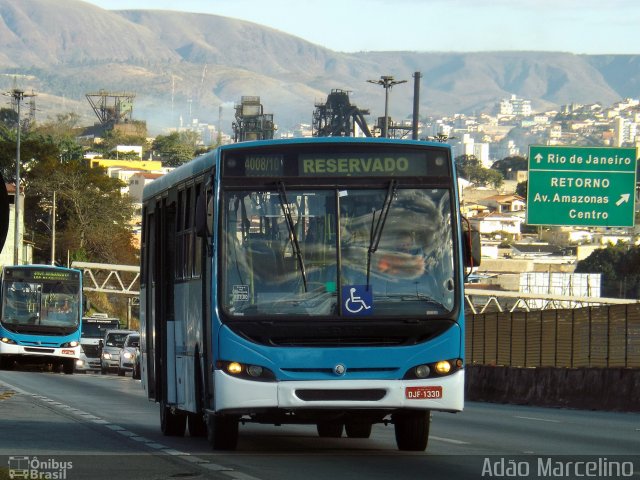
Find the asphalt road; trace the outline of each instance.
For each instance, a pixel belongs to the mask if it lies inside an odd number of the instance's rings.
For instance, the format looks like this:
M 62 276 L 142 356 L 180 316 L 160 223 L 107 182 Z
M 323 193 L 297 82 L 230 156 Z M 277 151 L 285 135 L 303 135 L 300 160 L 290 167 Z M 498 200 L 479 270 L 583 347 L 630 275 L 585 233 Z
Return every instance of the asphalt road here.
M 41 470 L 61 468 L 66 460 L 73 463 L 65 472 L 65 479 L 129 479 L 210 478 L 250 480 L 327 479 L 457 479 L 527 477 L 581 478 L 587 462 L 601 478 L 640 478 L 640 414 L 554 409 L 468 402 L 464 412 L 457 414 L 434 413 L 428 450 L 423 453 L 398 452 L 392 426 L 375 425 L 370 439 L 331 439 L 318 437 L 314 426 L 273 426 L 248 424 L 240 427 L 238 450 L 233 452 L 213 452 L 204 438 L 186 437 L 182 438 L 164 437 L 159 430 L 158 406 L 148 401 L 139 381 L 113 375 L 69 375 L 17 370 L 0 372 L 0 479 L 7 478 L 8 469 L 26 458 Z

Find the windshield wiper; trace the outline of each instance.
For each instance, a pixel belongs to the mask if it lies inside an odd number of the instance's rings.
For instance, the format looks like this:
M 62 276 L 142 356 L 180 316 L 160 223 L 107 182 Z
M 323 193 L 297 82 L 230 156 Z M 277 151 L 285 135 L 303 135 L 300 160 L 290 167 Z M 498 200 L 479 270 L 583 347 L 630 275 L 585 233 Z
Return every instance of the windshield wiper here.
M 277 185 L 278 189 L 280 203 L 292 242 L 293 251 L 298 261 L 304 286 L 304 291 L 308 292 L 307 285 L 306 271 L 302 255 L 293 220 L 286 193 L 285 186 L 283 181 L 279 181 Z
M 384 227 L 397 186 L 397 182 L 395 179 L 390 182 L 377 223 L 376 222 L 375 208 L 372 212 L 372 223 L 370 233 L 370 243 L 368 249 L 367 259 L 366 282 L 368 287 L 370 279 L 371 260 L 372 254 L 377 251 Z

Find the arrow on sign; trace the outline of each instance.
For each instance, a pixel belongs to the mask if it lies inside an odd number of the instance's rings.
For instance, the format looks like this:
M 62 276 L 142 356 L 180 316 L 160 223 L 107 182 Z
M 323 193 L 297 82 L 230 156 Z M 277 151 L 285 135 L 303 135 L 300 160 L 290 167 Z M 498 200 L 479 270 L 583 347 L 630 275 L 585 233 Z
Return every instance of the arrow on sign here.
M 543 158 L 543 156 L 539 153 L 534 157 L 538 164 L 539 163 L 540 163 Z
M 630 195 L 629 193 L 624 193 L 626 194 L 621 194 L 620 199 L 616 202 L 616 206 L 620 206 L 623 203 L 625 203 L 629 201 Z

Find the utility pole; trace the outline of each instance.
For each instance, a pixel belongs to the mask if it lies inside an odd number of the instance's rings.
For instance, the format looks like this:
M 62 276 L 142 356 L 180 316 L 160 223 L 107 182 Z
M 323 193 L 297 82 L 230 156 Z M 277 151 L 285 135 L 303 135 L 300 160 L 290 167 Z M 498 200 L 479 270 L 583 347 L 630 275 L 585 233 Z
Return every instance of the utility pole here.
M 53 193 L 52 216 L 52 227 L 51 232 L 52 236 L 51 243 L 51 266 L 55 265 L 55 247 L 56 225 L 56 192 L 54 189 Z
M 19 265 L 19 251 L 22 243 L 19 236 L 20 216 L 20 191 L 21 139 L 21 121 L 20 108 L 22 100 L 26 97 L 32 97 L 36 95 L 33 93 L 29 94 L 25 94 L 24 90 L 15 88 L 11 91 L 4 94 L 11 96 L 16 106 L 17 116 L 16 167 L 15 195 L 14 206 L 14 265 Z
M 388 125 L 389 121 L 388 112 L 389 94 L 389 90 L 395 85 L 403 83 L 406 83 L 406 80 L 402 80 L 398 81 L 394 80 L 393 76 L 381 76 L 379 80 L 367 80 L 367 82 L 381 85 L 385 90 L 385 99 L 384 118 L 384 122 L 382 130 L 382 137 L 387 138 L 388 136 Z

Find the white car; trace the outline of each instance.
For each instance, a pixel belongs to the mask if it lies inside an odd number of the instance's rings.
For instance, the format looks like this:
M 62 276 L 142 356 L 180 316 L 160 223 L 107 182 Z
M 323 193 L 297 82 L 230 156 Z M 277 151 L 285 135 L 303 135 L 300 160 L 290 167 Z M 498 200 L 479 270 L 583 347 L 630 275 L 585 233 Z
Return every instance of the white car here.
M 119 361 L 118 376 L 124 376 L 127 371 L 131 371 L 134 378 L 139 378 L 139 368 L 135 368 L 138 361 L 139 363 L 139 353 L 140 337 L 139 333 L 131 333 L 125 338 Z
M 105 333 L 105 337 L 102 343 L 101 364 L 101 373 L 104 374 L 111 370 L 119 371 L 121 353 L 124 346 L 124 341 L 129 334 L 137 334 L 138 332 L 131 330 L 126 330 L 117 329 L 113 330 L 109 330 Z

